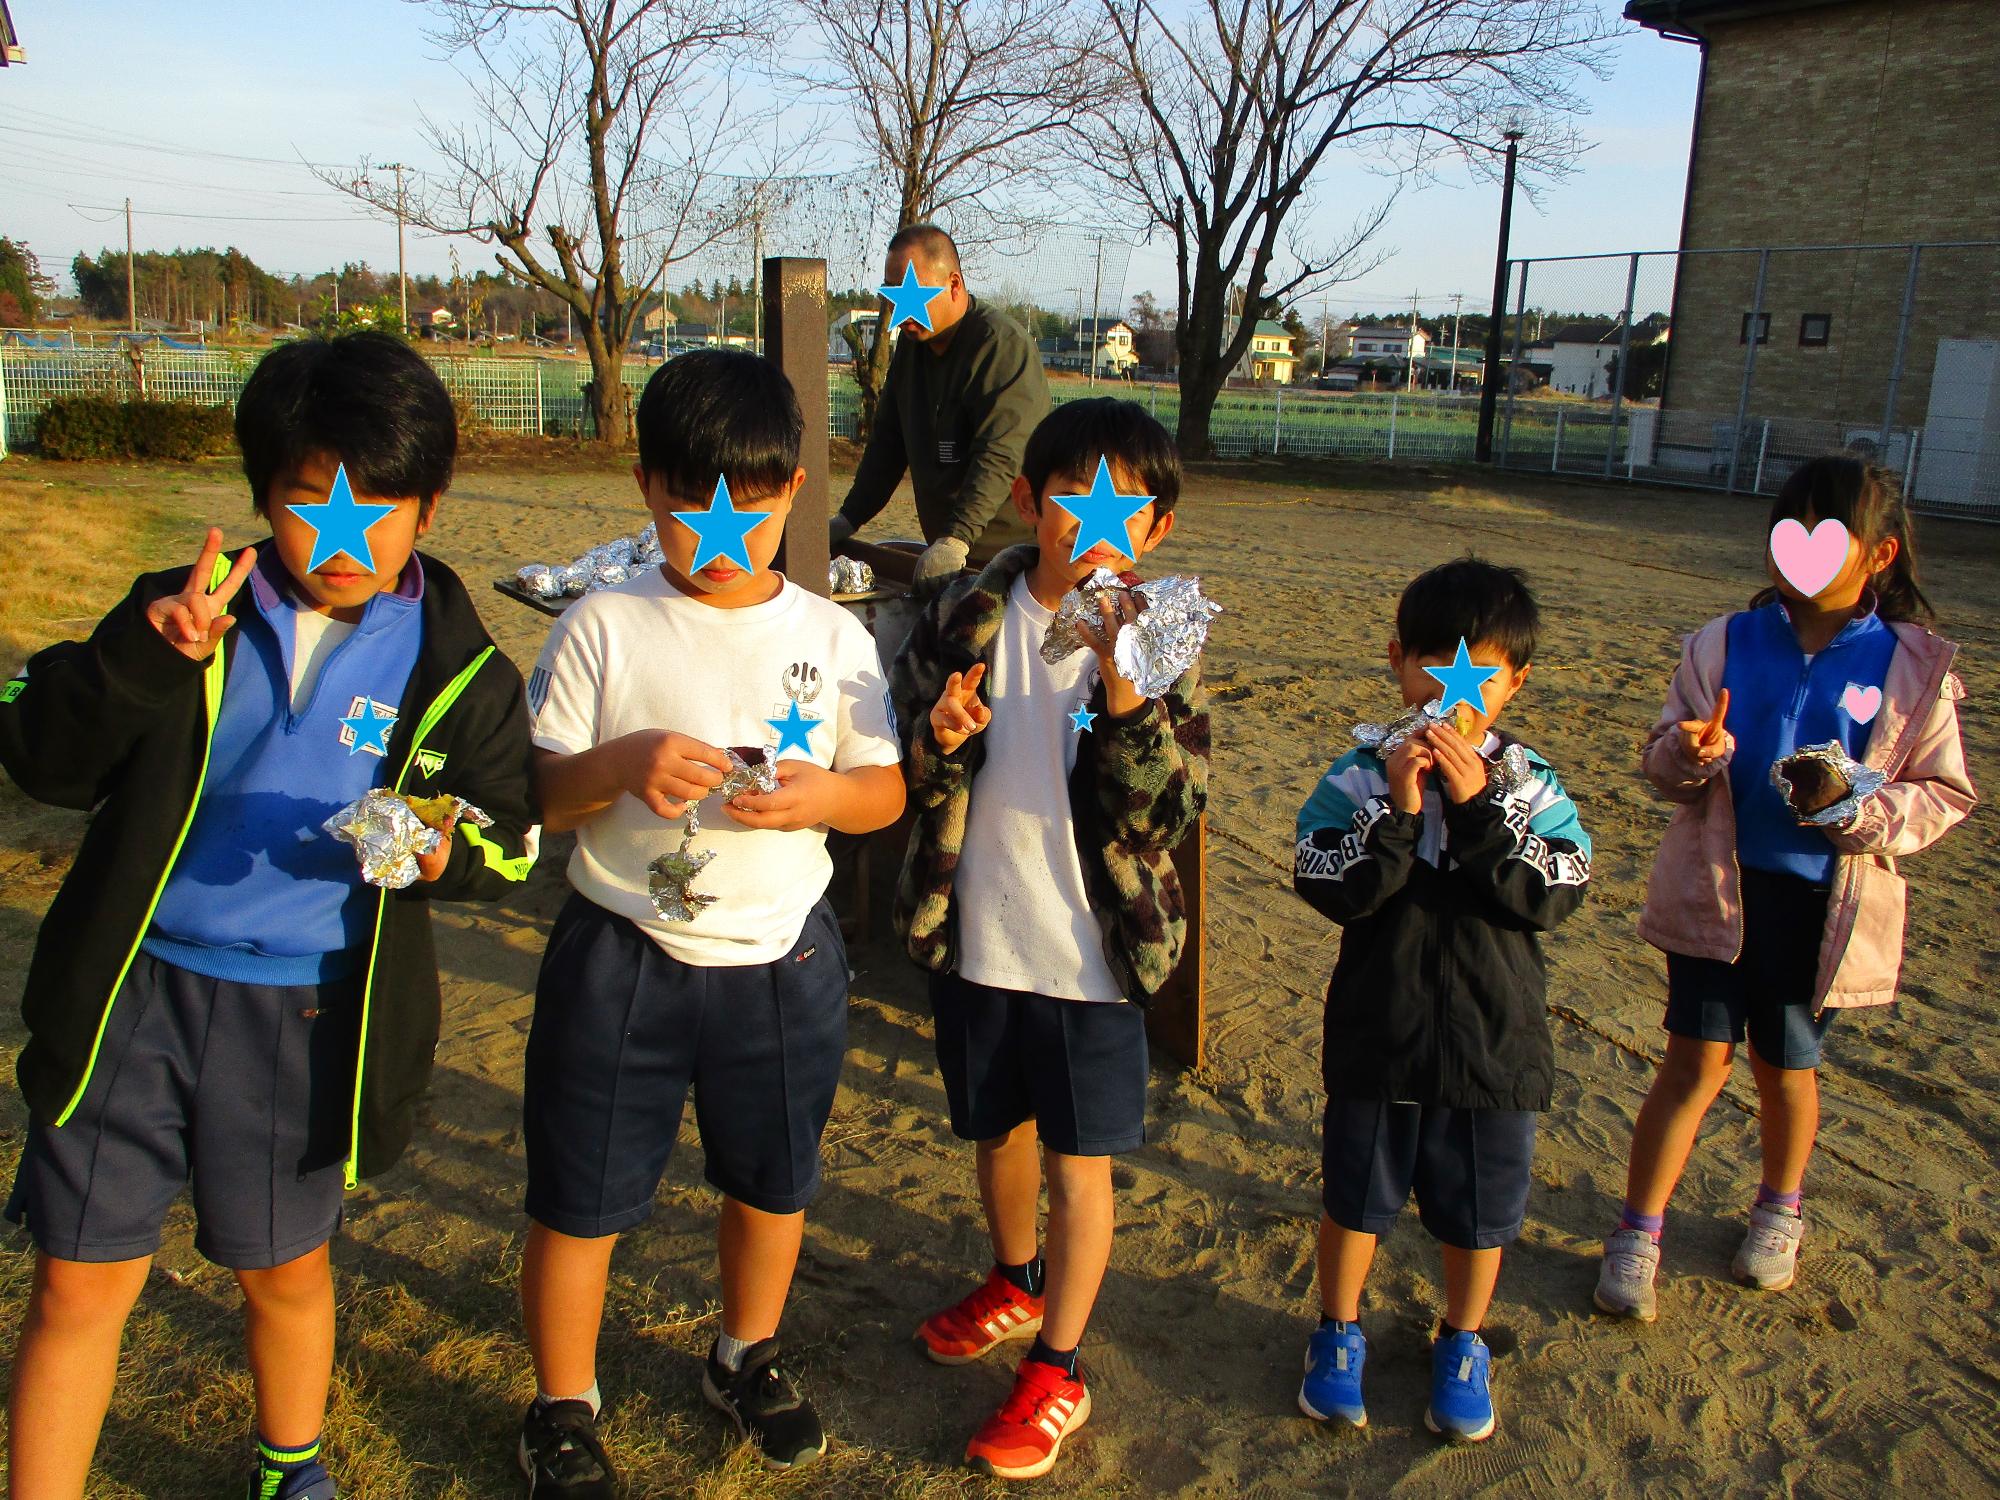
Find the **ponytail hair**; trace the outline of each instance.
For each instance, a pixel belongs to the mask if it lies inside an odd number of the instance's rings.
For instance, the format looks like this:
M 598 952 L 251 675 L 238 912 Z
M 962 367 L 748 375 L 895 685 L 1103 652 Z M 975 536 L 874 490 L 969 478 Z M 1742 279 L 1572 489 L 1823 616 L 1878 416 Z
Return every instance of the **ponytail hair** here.
M 1899 543 L 1893 563 L 1868 580 L 1876 601 L 1876 612 L 1883 620 L 1931 624 L 1936 613 L 1918 583 L 1913 522 L 1895 473 L 1847 453 L 1813 458 L 1799 467 L 1785 482 L 1770 509 L 1767 530 L 1783 520 L 1838 520 L 1868 551 L 1891 536 Z M 1767 587 L 1752 598 L 1750 608 L 1758 608 L 1781 598 L 1775 587 Z

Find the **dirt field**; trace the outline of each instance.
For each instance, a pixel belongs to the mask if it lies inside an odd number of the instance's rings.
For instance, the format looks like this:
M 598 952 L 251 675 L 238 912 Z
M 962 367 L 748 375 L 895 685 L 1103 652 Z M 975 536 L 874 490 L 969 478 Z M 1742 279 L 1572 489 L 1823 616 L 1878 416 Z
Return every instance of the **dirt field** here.
M 1119 1163 L 1120 1222 L 1111 1271 L 1084 1351 L 1096 1413 L 1039 1493 L 1062 1496 L 1984 1494 L 2000 1489 L 1996 1331 L 2000 1045 L 1991 1028 L 2000 827 L 1987 809 L 1909 867 L 1912 915 L 1901 1006 L 1839 1024 L 1829 1040 L 1823 1144 L 1808 1180 L 1810 1235 L 1795 1288 L 1760 1297 L 1726 1277 L 1756 1174 L 1756 1119 L 1746 1067 L 1711 1116 L 1669 1220 L 1660 1323 L 1639 1331 L 1590 1312 L 1598 1239 L 1615 1217 L 1631 1123 L 1661 1048 L 1662 963 L 1633 930 L 1664 813 L 1636 777 L 1634 742 L 1653 717 L 1684 631 L 1742 602 L 1759 583 L 1764 505 L 1663 491 L 1601 490 L 1402 469 L 1246 467 L 1198 473 L 1159 571 L 1198 571 L 1224 606 L 1207 660 L 1215 707 L 1210 906 L 1210 1063 L 1200 1074 L 1155 1073 L 1149 1145 Z M 1592 899 L 1548 944 L 1560 1082 L 1543 1131 L 1527 1231 L 1505 1266 L 1490 1332 L 1501 1431 L 1482 1448 L 1447 1449 L 1421 1430 L 1439 1262 L 1411 1214 L 1384 1245 L 1363 1317 L 1372 1342 L 1366 1434 L 1316 1428 L 1292 1404 L 1313 1300 L 1321 995 L 1338 936 L 1288 890 L 1292 819 L 1353 723 L 1395 702 L 1382 658 L 1395 592 L 1415 571 L 1468 549 L 1532 572 L 1549 626 L 1533 679 L 1507 721 L 1558 767 L 1597 844 Z M 914 1323 L 982 1271 L 987 1257 L 968 1151 L 948 1135 L 919 983 L 889 942 L 857 948 L 852 1048 L 785 1336 L 837 1440 L 828 1462 L 790 1479 L 765 1478 L 699 1402 L 697 1357 L 713 1336 L 712 1194 L 702 1183 L 691 1116 L 654 1219 L 621 1246 L 601 1359 L 611 1442 L 637 1495 L 942 1497 L 996 1492 L 955 1467 L 965 1437 L 1006 1390 L 1005 1366 L 938 1370 L 913 1352 Z M 435 1086 L 409 1157 L 355 1196 L 336 1253 L 343 1328 L 329 1443 L 348 1494 L 466 1499 L 513 1494 L 513 1424 L 532 1387 L 512 1294 L 522 1235 L 518 1086 L 536 961 L 563 890 L 564 838 L 512 904 L 438 912 L 448 1011 Z M 0 470 L 0 666 L 55 635 L 85 630 L 139 567 L 190 553 L 212 517 L 237 541 L 256 535 L 240 485 L 228 468 L 82 468 L 9 460 Z M 131 1332 L 95 1495 L 187 1498 L 232 1492 L 249 1425 L 233 1283 L 196 1257 L 181 1208 Z M 490 577 L 634 529 L 644 518 L 617 468 L 525 450 L 467 464 L 431 542 L 466 577 L 504 650 L 531 662 L 544 623 L 484 588 Z M 1970 693 L 1961 712 L 1976 781 L 2000 787 L 1993 662 L 2000 643 L 2000 530 L 1931 522 L 1919 552 Z M 12 991 L 81 823 L 0 789 L 0 990 Z M 28 1278 L 23 1240 L 0 1249 L 0 1338 L 11 1338 Z M 0 1174 L 10 1179 L 25 1118 L 11 1092 L 0 1106 Z M 913 533 L 903 502 L 871 534 Z M 9 1001 L 0 1039 L 9 1058 L 22 1039 Z

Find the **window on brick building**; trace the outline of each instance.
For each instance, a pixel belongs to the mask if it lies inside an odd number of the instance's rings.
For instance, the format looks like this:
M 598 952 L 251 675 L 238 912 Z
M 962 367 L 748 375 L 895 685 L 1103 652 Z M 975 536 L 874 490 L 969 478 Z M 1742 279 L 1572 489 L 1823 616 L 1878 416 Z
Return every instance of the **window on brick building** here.
M 1770 313 L 1757 314 L 1757 342 L 1761 345 L 1770 342 L 1771 318 Z M 1744 313 L 1738 343 L 1747 344 L 1749 340 L 1752 314 Z
M 1800 324 L 1799 343 L 1801 347 L 1814 348 L 1823 348 L 1830 345 L 1831 315 L 1826 313 L 1809 313 L 1802 316 Z

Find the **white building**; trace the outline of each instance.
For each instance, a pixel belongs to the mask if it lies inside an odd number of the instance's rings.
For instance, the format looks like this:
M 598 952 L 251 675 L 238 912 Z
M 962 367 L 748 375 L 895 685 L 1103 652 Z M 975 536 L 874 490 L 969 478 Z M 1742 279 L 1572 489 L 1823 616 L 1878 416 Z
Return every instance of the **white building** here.
M 1429 347 L 1429 341 L 1421 326 L 1413 330 L 1405 325 L 1383 324 L 1353 324 L 1335 331 L 1333 358 L 1359 361 L 1424 359 Z
M 872 329 L 879 316 L 879 310 L 875 308 L 860 308 L 842 312 L 830 323 L 828 341 L 828 360 L 837 363 L 851 363 L 855 355 L 847 340 L 846 330 L 852 327 L 866 349 Z M 892 325 L 889 333 L 892 349 L 899 335 L 899 325 Z

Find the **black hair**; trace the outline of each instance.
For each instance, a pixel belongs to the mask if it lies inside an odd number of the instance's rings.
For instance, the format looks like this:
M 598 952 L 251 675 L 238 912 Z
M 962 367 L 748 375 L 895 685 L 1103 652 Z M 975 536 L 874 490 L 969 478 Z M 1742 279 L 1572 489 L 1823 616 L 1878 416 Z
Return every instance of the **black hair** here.
M 1052 478 L 1058 475 L 1080 476 L 1087 485 L 1100 456 L 1129 471 L 1153 498 L 1155 518 L 1174 511 L 1183 477 L 1178 450 L 1164 427 L 1136 402 L 1109 397 L 1068 401 L 1056 407 L 1036 427 L 1027 442 L 1021 470 L 1039 504 Z
M 1774 500 L 1766 524 L 1767 532 L 1783 520 L 1838 520 L 1868 551 L 1890 536 L 1898 541 L 1897 555 L 1889 567 L 1869 580 L 1876 597 L 1876 612 L 1883 620 L 1933 622 L 1936 612 L 1918 584 L 1913 523 L 1895 473 L 1848 453 L 1810 459 L 1790 475 Z M 1766 587 L 1750 601 L 1754 609 L 1781 598 L 1775 587 Z
M 719 476 L 727 478 L 734 498 L 767 496 L 787 488 L 798 465 L 804 423 L 792 385 L 776 364 L 742 350 L 701 349 L 673 358 L 656 370 L 641 395 L 636 418 L 640 465 L 647 475 L 658 477 L 670 494 L 687 501 L 707 502 Z
M 917 223 L 900 228 L 889 242 L 888 253 L 909 252 L 919 254 L 935 268 L 941 268 L 948 272 L 962 270 L 957 246 L 949 234 L 935 224 Z
M 344 465 L 356 492 L 394 498 L 419 497 L 425 517 L 452 479 L 457 447 L 457 425 L 452 399 L 433 368 L 405 342 L 382 332 L 360 331 L 327 338 L 313 336 L 282 345 L 264 356 L 247 379 L 236 405 L 234 426 L 256 512 L 266 513 L 270 488 L 279 474 L 318 454 Z
M 1500 566 L 1469 556 L 1430 569 L 1407 585 L 1399 601 L 1396 618 L 1397 637 L 1406 656 L 1453 655 L 1461 639 L 1470 647 L 1484 643 L 1493 647 L 1517 670 L 1530 665 L 1537 641 L 1539 610 L 1522 571 Z

